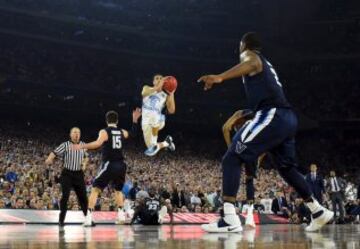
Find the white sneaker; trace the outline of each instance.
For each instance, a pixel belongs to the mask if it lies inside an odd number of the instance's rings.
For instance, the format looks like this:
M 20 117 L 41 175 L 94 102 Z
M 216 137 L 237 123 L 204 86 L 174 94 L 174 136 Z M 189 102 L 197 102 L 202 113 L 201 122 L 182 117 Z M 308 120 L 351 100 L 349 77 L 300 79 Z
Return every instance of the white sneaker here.
M 150 156 L 155 156 L 160 150 L 160 149 L 159 145 L 155 145 L 149 148 L 145 151 L 145 155 L 149 156 L 152 157 Z
M 166 206 L 162 206 L 162 207 L 159 212 L 158 215 L 158 220 L 159 224 L 162 224 L 164 220 L 166 215 L 167 215 L 168 211 Z
M 247 228 L 254 229 L 256 228 L 256 225 L 254 220 L 253 211 L 253 207 L 251 204 L 247 209 L 247 216 L 245 221 L 245 225 Z
M 169 145 L 169 147 L 168 147 L 170 151 L 173 151 L 171 152 L 175 151 L 176 148 L 174 142 L 173 143 L 173 138 L 169 135 L 168 135 L 165 140 Z
M 92 220 L 92 214 L 89 210 L 85 218 L 85 222 L 83 224 L 84 227 L 91 227 L 95 226 L 95 224 Z
M 131 223 L 132 220 L 135 212 L 134 210 L 130 208 L 131 209 L 128 209 L 125 213 L 126 219 L 126 223 Z
M 237 233 L 242 231 L 243 230 L 241 224 L 240 218 L 236 215 L 227 215 L 223 218 L 221 218 L 217 221 L 209 224 L 205 224 L 201 226 L 202 229 L 207 232 L 212 233 Z
M 331 220 L 334 216 L 334 212 L 331 211 L 323 207 L 321 207 L 321 209 L 317 212 L 313 214 L 312 215 L 312 219 L 310 223 L 305 229 L 305 231 L 310 232 L 315 232 L 319 230 Z
M 125 223 L 126 219 L 126 215 L 124 211 L 122 209 L 118 209 L 117 219 L 115 223 L 115 224 L 120 225 L 126 224 Z

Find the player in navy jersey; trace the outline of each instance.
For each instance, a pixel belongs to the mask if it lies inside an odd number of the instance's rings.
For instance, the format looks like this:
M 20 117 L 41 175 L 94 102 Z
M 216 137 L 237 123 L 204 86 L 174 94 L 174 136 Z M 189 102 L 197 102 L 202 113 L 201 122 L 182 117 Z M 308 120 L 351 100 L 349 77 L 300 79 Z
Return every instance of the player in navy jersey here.
M 244 164 L 243 165 L 245 169 L 245 173 L 246 177 L 245 176 L 246 199 L 247 203 L 246 207 L 247 214 L 245 222 L 245 226 L 251 228 L 255 228 L 256 226 L 253 215 L 254 203 L 255 197 L 254 178 L 256 178 L 256 173 L 258 166 L 262 163 L 264 159 L 266 154 L 264 153 L 256 159 L 256 162 Z M 243 110 L 239 110 L 234 113 L 225 123 L 222 128 L 223 132 L 224 139 L 228 147 L 232 146 L 231 145 L 231 134 L 233 131 L 236 132 L 250 120 L 253 118 L 253 111 L 247 109 Z
M 204 82 L 204 90 L 209 90 L 216 84 L 220 84 L 227 80 L 242 77 L 249 106 L 255 114 L 254 118 L 240 129 L 233 138 L 231 144 L 222 160 L 224 215 L 215 223 L 203 225 L 204 230 L 210 232 L 238 232 L 242 231 L 240 220 L 236 214 L 234 204 L 239 187 L 242 163 L 253 163 L 263 152 L 269 152 L 272 156 L 279 172 L 286 182 L 296 190 L 305 202 L 312 214 L 312 220 L 306 231 L 312 232 L 318 230 L 333 218 L 334 213 L 323 207 L 312 197 L 312 193 L 303 176 L 297 171 L 295 156 L 295 136 L 297 128 L 297 119 L 290 105 L 285 97 L 282 87 L 275 70 L 268 60 L 260 53 L 261 43 L 257 34 L 252 31 L 243 35 L 240 45 L 240 63 L 232 68 L 218 75 L 206 75 L 199 78 L 198 82 Z
M 73 149 L 86 149 L 93 150 L 102 147 L 102 166 L 95 178 L 89 199 L 89 210 L 86 217 L 85 226 L 93 226 L 94 224 L 92 220 L 92 213 L 95 207 L 97 197 L 108 184 L 112 184 L 115 191 L 115 200 L 118 207 L 118 219 L 116 223 L 121 224 L 125 223 L 125 214 L 123 210 L 124 202 L 124 197 L 121 191 L 123 187 L 125 180 L 127 166 L 124 161 L 123 150 L 123 141 L 131 136 L 135 136 L 137 132 L 137 124 L 141 114 L 141 109 L 138 108 L 133 111 L 133 123 L 132 130 L 129 132 L 118 127 L 118 114 L 114 111 L 110 111 L 106 113 L 106 118 L 107 128 L 100 130 L 99 135 L 97 140 L 93 142 L 85 144 L 74 145 Z
M 135 224 L 136 223 L 144 225 L 159 225 L 163 223 L 165 215 L 169 212 L 165 204 L 161 208 L 161 202 L 159 197 L 157 195 L 156 197 L 156 192 L 155 187 L 151 186 L 148 191 L 149 196 L 138 200 L 138 204 L 135 208 L 135 212 L 132 219 L 131 224 Z

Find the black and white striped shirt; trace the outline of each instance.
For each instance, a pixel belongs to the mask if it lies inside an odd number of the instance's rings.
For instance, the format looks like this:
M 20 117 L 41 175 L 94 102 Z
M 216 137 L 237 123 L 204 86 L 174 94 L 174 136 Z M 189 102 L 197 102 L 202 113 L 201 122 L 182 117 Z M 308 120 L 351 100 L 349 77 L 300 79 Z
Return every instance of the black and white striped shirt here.
M 82 163 L 87 154 L 86 150 L 82 149 L 83 150 L 74 150 L 70 147 L 73 143 L 70 140 L 59 145 L 53 152 L 56 156 L 64 158 L 63 159 L 65 168 L 72 171 L 78 171 L 82 170 Z M 84 144 L 84 142 L 80 141 L 80 144 Z

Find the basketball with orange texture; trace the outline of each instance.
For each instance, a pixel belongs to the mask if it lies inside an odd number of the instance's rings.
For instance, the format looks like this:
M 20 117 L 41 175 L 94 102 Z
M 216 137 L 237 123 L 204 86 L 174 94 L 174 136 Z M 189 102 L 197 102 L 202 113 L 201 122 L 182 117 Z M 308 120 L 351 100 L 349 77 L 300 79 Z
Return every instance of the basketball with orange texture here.
M 167 92 L 172 92 L 176 90 L 177 88 L 177 79 L 175 77 L 171 76 L 166 76 L 164 80 L 163 89 L 164 90 Z

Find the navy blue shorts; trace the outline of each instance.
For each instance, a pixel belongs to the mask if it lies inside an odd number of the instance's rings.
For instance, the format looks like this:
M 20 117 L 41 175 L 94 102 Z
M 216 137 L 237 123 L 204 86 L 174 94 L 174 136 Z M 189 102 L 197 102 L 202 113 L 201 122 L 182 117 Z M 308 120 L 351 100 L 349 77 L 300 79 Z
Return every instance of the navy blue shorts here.
M 110 162 L 108 161 L 103 163 L 93 183 L 93 186 L 102 190 L 110 184 L 111 184 L 116 191 L 121 191 L 125 182 L 126 173 L 127 165 L 122 161 L 118 161 Z
M 246 122 L 241 129 L 237 132 L 233 138 L 232 143 L 229 149 L 229 153 L 235 153 L 246 163 L 251 164 L 257 161 L 257 159 L 263 152 L 269 152 L 273 157 L 274 161 L 277 165 L 285 167 L 296 165 L 295 138 L 297 127 L 297 117 L 291 109 L 283 108 L 270 108 L 272 109 L 261 110 L 257 111 L 254 118 Z

